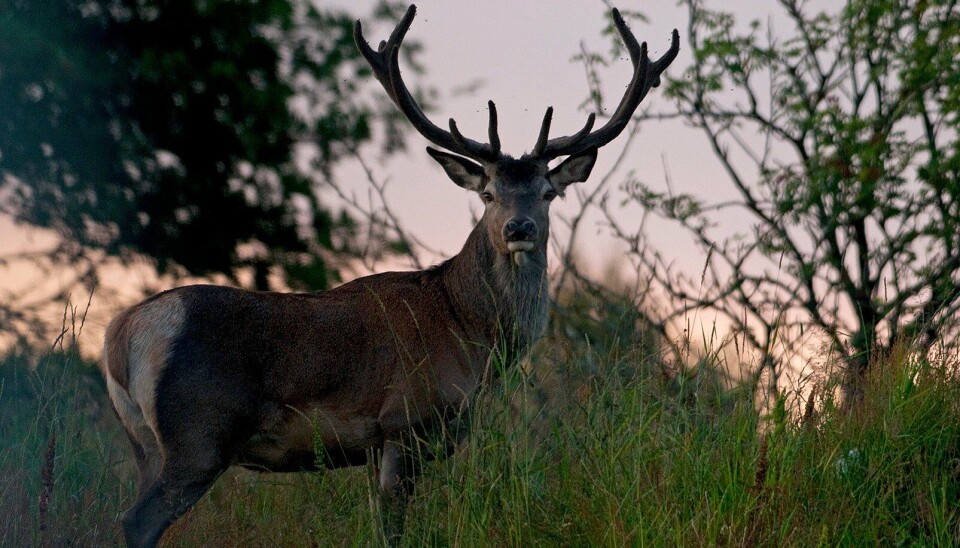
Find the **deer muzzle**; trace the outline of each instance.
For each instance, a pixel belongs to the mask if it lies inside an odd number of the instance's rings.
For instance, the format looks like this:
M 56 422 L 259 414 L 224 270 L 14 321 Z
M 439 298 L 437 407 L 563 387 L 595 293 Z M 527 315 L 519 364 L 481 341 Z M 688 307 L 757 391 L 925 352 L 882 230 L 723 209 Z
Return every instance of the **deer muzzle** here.
M 503 231 L 503 236 L 508 248 L 512 252 L 523 252 L 532 250 L 535 245 L 538 234 L 538 228 L 535 222 L 528 217 L 515 217 L 507 222 L 504 226 Z

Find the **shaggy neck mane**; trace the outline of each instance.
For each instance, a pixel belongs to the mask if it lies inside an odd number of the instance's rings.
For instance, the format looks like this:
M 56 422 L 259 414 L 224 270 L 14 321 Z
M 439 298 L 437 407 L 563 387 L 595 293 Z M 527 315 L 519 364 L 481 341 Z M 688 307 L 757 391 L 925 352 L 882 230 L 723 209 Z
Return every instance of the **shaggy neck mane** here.
M 498 254 L 489 240 L 486 227 L 481 222 L 470 234 L 461 252 L 444 264 L 443 280 L 460 318 L 481 333 L 490 347 L 511 357 L 522 355 L 544 330 L 547 320 L 548 292 L 546 269 L 547 260 L 545 244 L 523 254 L 519 265 L 511 255 Z

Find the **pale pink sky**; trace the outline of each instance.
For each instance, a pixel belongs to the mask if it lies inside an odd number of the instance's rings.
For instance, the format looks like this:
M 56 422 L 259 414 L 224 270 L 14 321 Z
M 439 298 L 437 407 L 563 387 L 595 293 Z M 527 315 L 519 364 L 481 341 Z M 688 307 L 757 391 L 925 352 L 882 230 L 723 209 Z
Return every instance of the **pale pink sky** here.
M 583 66 L 571 58 L 579 52 L 581 41 L 589 49 L 607 51 L 608 43 L 600 35 L 608 6 L 598 0 L 522 0 L 458 1 L 422 0 L 408 37 L 425 45 L 420 60 L 427 68 L 422 83 L 437 88 L 442 93 L 432 120 L 445 127 L 447 118 L 454 117 L 464 134 L 485 140 L 488 98 L 496 102 L 500 119 L 500 134 L 505 151 L 518 156 L 532 147 L 546 106 L 554 106 L 553 136 L 575 132 L 584 124 L 588 113 L 578 108 L 588 93 Z M 479 211 L 480 199 L 452 184 L 425 152 L 426 140 L 411 132 L 408 152 L 373 168 L 378 178 L 390 177 L 389 200 L 409 230 L 441 253 L 424 259 L 430 264 L 457 252 L 471 228 L 471 211 Z M 712 202 L 732 195 L 733 190 L 701 134 L 677 122 L 652 122 L 645 125 L 624 168 L 637 170 L 644 182 L 656 190 L 665 190 L 664 165 L 669 169 L 675 193 L 691 192 Z M 623 10 L 641 10 L 649 19 L 648 23 L 632 22 L 631 29 L 640 41 L 647 41 L 654 59 L 666 50 L 672 28 L 680 29 L 682 51 L 668 72 L 676 77 L 691 61 L 689 47 L 685 42 L 686 12 L 673 0 L 615 3 Z M 700 271 L 704 258 L 673 225 L 653 221 L 646 226 L 652 241 L 691 271 Z M 618 247 L 596 219 L 591 219 L 581 235 L 581 255 L 598 265 L 615 260 Z M 600 71 L 609 108 L 614 108 L 631 76 L 631 63 L 626 58 Z M 44 244 L 43 236 L 25 240 L 26 231 L 14 228 L 5 217 L 0 219 L 0 255 Z M 40 282 L 56 287 L 57 281 L 26 267 L 0 268 L 0 290 Z M 775 1 L 715 2 L 743 17 L 766 19 L 768 13 L 777 11 Z M 584 188 L 599 181 L 608 171 L 623 142 L 622 137 L 603 149 L 591 179 Z M 565 238 L 557 218 L 575 213 L 576 201 L 570 198 L 553 207 L 553 238 Z M 368 13 L 375 0 L 330 0 L 323 5 L 341 7 L 357 14 Z M 339 172 L 340 180 L 353 181 L 359 191 L 366 184 L 358 166 L 345 164 Z M 388 36 L 391 28 L 384 25 L 365 27 L 365 34 L 374 45 Z M 626 226 L 633 229 L 639 221 L 638 209 L 626 209 L 617 213 Z M 473 94 L 453 95 L 450 91 L 480 79 L 484 84 Z M 665 101 L 657 88 L 646 97 L 645 104 Z
M 546 106 L 555 107 L 551 136 L 574 133 L 582 126 L 589 112 L 578 108 L 589 93 L 582 64 L 570 60 L 579 52 L 581 41 L 591 50 L 607 51 L 608 43 L 600 36 L 607 8 L 601 1 L 484 1 L 458 2 L 426 0 L 418 2 L 418 14 L 407 36 L 424 44 L 421 60 L 427 71 L 422 80 L 441 91 L 441 100 L 431 118 L 441 126 L 452 116 L 466 135 L 485 140 L 487 118 L 486 101 L 491 98 L 497 105 L 504 150 L 517 156 L 532 147 Z M 470 208 L 479 209 L 479 200 L 451 183 L 423 150 L 427 140 L 413 133 L 409 139 L 409 152 L 378 168 L 378 174 L 391 176 L 390 199 L 414 233 L 448 255 L 457 252 L 470 229 Z M 676 122 L 646 124 L 625 167 L 639 170 L 647 184 L 663 189 L 665 163 L 669 167 L 675 192 L 705 192 L 712 198 L 729 189 L 702 135 Z M 671 29 L 686 30 L 686 12 L 672 0 L 660 2 L 623 2 L 616 5 L 622 9 L 642 10 L 650 20 L 648 24 L 635 22 L 630 26 L 639 40 L 648 42 L 653 59 L 667 50 Z M 614 108 L 631 76 L 631 62 L 626 58 L 601 72 L 609 108 Z M 607 173 L 622 144 L 622 138 L 601 150 L 599 161 L 587 186 Z M 617 247 L 601 233 L 594 244 L 580 251 L 598 261 L 610 259 Z M 329 3 L 362 13 L 369 10 L 372 0 L 335 0 Z M 676 75 L 690 63 L 689 50 L 681 37 L 681 54 L 668 71 Z M 452 96 L 450 91 L 480 78 L 484 85 L 473 94 Z M 388 36 L 391 28 L 365 28 L 365 34 L 373 45 Z M 574 199 L 556 204 L 554 214 L 569 215 L 575 211 Z M 343 180 L 363 181 L 358 170 L 347 166 L 341 172 Z M 659 90 L 651 91 L 644 103 L 663 100 Z M 677 230 L 663 226 L 666 247 Z M 564 237 L 557 221 L 553 223 L 555 237 Z

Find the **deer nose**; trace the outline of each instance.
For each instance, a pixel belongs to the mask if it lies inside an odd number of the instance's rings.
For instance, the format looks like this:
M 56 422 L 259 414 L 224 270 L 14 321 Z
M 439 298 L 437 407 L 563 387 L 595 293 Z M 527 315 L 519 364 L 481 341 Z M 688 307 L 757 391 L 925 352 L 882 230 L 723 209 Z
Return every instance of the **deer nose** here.
M 531 241 L 536 239 L 537 235 L 537 225 L 533 220 L 527 217 L 515 217 L 507 222 L 504 226 L 503 231 L 504 240 L 508 242 L 519 241 Z

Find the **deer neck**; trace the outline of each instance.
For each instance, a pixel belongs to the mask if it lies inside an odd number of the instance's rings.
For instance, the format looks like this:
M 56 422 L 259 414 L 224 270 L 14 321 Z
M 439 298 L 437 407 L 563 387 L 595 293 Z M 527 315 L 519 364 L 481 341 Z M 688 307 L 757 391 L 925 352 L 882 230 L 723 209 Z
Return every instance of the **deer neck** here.
M 444 273 L 444 282 L 460 317 L 474 329 L 484 333 L 485 342 L 512 360 L 523 354 L 542 333 L 546 325 L 549 300 L 548 296 L 546 244 L 541 245 L 519 256 L 499 254 L 489 240 L 485 226 L 481 223 L 472 231 L 460 253 L 453 257 Z

